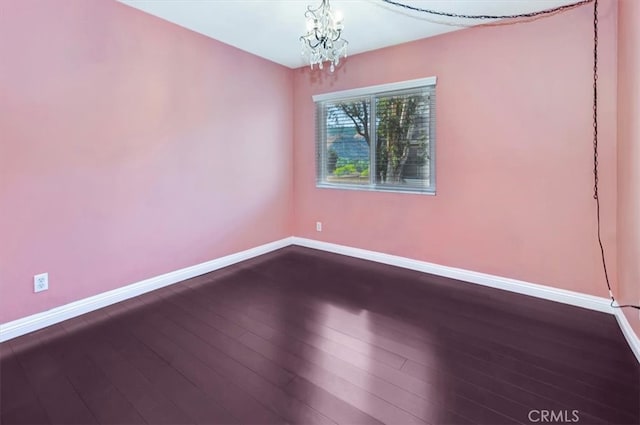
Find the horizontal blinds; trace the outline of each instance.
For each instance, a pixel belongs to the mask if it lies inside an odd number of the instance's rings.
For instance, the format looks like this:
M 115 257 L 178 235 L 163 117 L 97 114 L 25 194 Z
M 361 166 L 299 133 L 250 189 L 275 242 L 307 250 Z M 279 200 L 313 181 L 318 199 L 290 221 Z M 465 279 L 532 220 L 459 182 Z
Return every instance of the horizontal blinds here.
M 320 152 L 324 157 L 324 180 L 332 183 L 366 185 L 370 185 L 371 157 L 371 96 L 326 102 L 322 103 L 323 122 L 321 124 L 322 135 L 318 135 L 325 140 L 321 145 L 324 152 Z
M 432 136 L 431 131 L 433 119 L 433 113 L 432 103 L 434 96 L 433 90 L 426 87 L 398 92 L 375 95 L 376 127 L 376 160 L 375 164 L 376 184 L 381 185 L 412 188 L 417 189 L 428 189 L 431 185 L 431 178 Z
M 319 185 L 323 184 L 386 190 L 434 191 L 435 85 L 429 85 L 412 88 L 345 98 L 330 97 L 330 99 L 316 102 L 317 177 Z

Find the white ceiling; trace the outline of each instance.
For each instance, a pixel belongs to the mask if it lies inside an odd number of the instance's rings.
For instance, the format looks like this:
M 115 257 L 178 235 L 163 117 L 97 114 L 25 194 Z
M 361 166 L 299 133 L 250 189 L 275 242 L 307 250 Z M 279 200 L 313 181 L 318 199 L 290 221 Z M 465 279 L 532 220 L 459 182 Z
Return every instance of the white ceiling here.
M 305 32 L 306 26 L 304 15 L 307 5 L 318 6 L 322 0 L 116 0 L 153 15 L 288 67 L 295 68 L 306 64 L 301 52 L 299 37 Z M 344 38 L 349 41 L 349 55 L 449 32 L 479 23 L 479 21 L 458 20 L 436 17 L 395 7 L 378 0 L 330 0 L 332 9 L 342 11 L 344 18 Z M 573 3 L 578 0 L 395 0 L 405 4 L 441 11 L 469 14 L 510 14 L 535 11 Z

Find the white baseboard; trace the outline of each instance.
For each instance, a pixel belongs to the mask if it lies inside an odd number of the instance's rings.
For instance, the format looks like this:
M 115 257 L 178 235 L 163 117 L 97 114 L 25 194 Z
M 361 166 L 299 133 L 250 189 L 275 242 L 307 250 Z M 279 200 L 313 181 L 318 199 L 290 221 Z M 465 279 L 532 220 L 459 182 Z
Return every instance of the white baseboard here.
M 154 277 L 70 303 L 50 310 L 32 315 L 9 322 L 0 325 L 0 343 L 34 331 L 130 298 L 207 273 L 256 257 L 292 244 L 291 238 L 285 238 L 280 240 L 182 269 Z
M 620 308 L 616 308 L 614 312 L 617 321 L 625 338 L 631 349 L 635 355 L 640 364 L 640 339 L 633 330 L 624 313 Z
M 296 245 L 363 259 L 422 272 L 549 300 L 610 314 L 614 314 L 623 333 L 632 350 L 640 363 L 640 341 L 621 310 L 612 308 L 609 299 L 498 276 L 441 265 L 413 259 L 341 245 L 297 237 L 290 237 L 189 267 L 151 278 L 74 302 L 43 312 L 9 322 L 0 325 L 0 343 L 25 334 L 133 297 L 244 261 L 290 245 Z
M 388 254 L 324 242 L 297 237 L 293 237 L 292 244 L 349 256 L 413 270 L 486 286 L 559 302 L 610 314 L 614 313 L 607 298 L 594 296 L 508 278 L 431 263 Z
M 640 339 L 633 330 L 622 310 L 611 307 L 609 299 L 522 281 L 468 270 L 445 266 L 388 254 L 303 238 L 293 237 L 291 242 L 296 245 L 353 257 L 418 271 L 431 274 L 504 290 L 571 305 L 614 315 L 628 344 L 640 364 Z
M 358 258 L 404 268 L 490 287 L 558 302 L 614 315 L 628 344 L 640 364 L 640 339 L 633 330 L 622 310 L 611 307 L 609 299 L 522 281 L 468 270 L 445 266 L 388 254 L 303 238 L 293 237 L 291 242 L 296 245 Z

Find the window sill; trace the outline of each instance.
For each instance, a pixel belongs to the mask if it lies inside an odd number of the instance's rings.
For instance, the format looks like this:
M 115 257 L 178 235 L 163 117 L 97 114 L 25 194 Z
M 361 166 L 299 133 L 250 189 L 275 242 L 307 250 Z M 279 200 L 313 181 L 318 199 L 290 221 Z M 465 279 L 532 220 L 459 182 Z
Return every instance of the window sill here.
M 427 189 L 421 190 L 413 188 L 405 188 L 365 185 L 334 184 L 322 182 L 324 183 L 316 183 L 316 187 L 322 189 L 332 189 L 345 190 L 369 192 L 379 192 L 408 194 L 427 195 L 436 196 L 436 189 Z

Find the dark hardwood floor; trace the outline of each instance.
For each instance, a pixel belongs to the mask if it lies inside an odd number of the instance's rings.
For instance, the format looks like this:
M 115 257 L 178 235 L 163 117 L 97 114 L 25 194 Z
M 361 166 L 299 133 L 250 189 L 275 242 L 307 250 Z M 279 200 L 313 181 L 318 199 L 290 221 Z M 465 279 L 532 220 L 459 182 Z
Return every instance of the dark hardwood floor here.
M 291 247 L 138 297 L 1 344 L 0 403 L 1 423 L 244 424 L 448 424 L 575 423 L 640 424 L 640 368 L 612 316 L 565 305 L 378 264 L 297 247 Z

